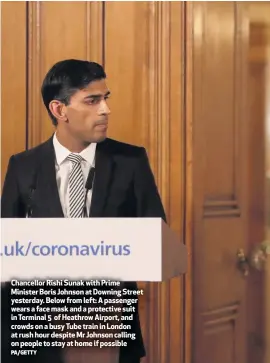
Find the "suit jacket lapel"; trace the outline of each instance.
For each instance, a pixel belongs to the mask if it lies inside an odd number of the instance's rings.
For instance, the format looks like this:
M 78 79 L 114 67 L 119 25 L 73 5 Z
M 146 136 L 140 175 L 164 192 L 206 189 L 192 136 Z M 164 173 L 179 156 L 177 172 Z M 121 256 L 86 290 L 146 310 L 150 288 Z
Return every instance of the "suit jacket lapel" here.
M 39 163 L 38 178 L 38 184 L 37 189 L 40 195 L 38 199 L 42 200 L 41 204 L 44 205 L 49 217 L 53 217 L 55 218 L 64 216 L 59 196 L 56 179 L 55 162 L 55 153 L 53 145 L 53 138 L 50 138 L 43 146 L 41 154 Z
M 106 147 L 106 140 L 101 143 L 97 144 L 95 160 L 95 175 L 92 194 L 92 198 L 89 217 L 102 217 L 102 215 L 108 194 L 113 170 L 113 161 L 109 152 Z
M 53 145 L 53 136 L 48 141 L 44 143 L 41 151 L 38 170 L 38 181 L 37 190 L 39 195 L 38 202 L 42 206 L 42 210 L 46 210 L 46 216 L 55 218 L 64 216 L 61 204 L 56 180 L 55 163 L 55 153 Z M 113 162 L 109 150 L 107 150 L 107 143 L 106 140 L 97 145 L 95 160 L 95 175 L 92 194 L 92 198 L 89 217 L 102 217 L 102 215 L 108 194 L 113 170 Z

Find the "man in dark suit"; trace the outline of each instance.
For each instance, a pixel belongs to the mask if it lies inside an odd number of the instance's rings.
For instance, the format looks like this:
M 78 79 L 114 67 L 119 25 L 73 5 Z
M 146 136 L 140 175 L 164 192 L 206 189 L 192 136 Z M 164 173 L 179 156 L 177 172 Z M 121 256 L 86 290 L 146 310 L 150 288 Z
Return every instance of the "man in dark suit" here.
M 45 106 L 51 118 L 56 130 L 52 138 L 32 149 L 10 157 L 1 200 L 1 218 L 29 217 L 40 218 L 117 217 L 162 217 L 165 221 L 165 214 L 149 163 L 145 149 L 120 142 L 107 138 L 108 118 L 110 112 L 107 103 L 110 93 L 106 84 L 106 74 L 101 66 L 93 62 L 74 60 L 65 60 L 54 65 L 47 74 L 42 84 L 42 95 Z M 19 362 L 48 363 L 65 363 L 65 359 L 61 351 L 49 348 L 40 350 L 37 356 L 8 357 L 8 339 L 5 333 L 9 333 L 9 298 L 10 288 L 7 284 L 2 290 L 3 302 L 2 307 L 6 320 L 2 321 L 2 345 L 3 363 Z M 145 354 L 139 320 L 138 307 L 137 305 L 132 328 L 138 338 L 126 348 L 120 348 L 119 363 L 138 363 Z M 136 288 L 136 284 L 126 283 L 129 288 Z M 82 362 L 97 363 L 89 358 Z M 70 363 L 80 363 L 77 357 Z

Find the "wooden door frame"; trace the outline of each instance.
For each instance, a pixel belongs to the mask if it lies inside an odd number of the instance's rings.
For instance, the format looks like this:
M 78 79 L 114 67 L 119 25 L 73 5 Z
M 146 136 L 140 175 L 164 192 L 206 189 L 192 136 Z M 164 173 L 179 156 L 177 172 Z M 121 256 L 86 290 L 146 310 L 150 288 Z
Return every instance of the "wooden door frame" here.
M 184 319 L 185 323 L 184 330 L 184 363 L 192 363 L 192 351 L 193 331 L 192 327 L 193 315 L 193 295 L 192 254 L 193 232 L 193 157 L 193 3 L 188 1 L 184 5 L 184 12 L 185 30 L 184 41 L 185 45 L 184 56 L 184 94 L 185 126 L 184 138 L 185 140 L 185 158 L 184 162 L 185 176 L 185 203 L 185 211 L 184 232 L 185 242 L 188 252 L 188 271 L 184 278 Z

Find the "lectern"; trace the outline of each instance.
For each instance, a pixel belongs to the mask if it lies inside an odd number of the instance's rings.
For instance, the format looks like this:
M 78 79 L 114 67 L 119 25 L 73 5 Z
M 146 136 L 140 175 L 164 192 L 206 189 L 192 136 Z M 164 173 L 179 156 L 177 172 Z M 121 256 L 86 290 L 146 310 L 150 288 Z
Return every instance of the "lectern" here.
M 187 252 L 186 247 L 164 221 L 159 218 L 93 218 L 71 219 L 63 218 L 51 219 L 20 218 L 16 219 L 1 219 L 1 278 L 2 282 L 14 279 L 28 280 L 37 279 L 99 279 L 123 281 L 137 281 L 158 282 L 167 280 L 185 273 L 187 269 Z
M 104 219 L 94 218 L 70 219 L 63 218 L 55 219 L 1 219 L 1 283 L 11 281 L 11 288 L 22 297 L 17 290 L 17 284 L 32 283 L 27 289 L 38 290 L 39 296 L 33 295 L 32 300 L 37 298 L 49 300 L 51 311 L 55 315 L 49 324 L 53 323 L 52 338 L 61 332 L 57 324 L 61 323 L 64 329 L 65 338 L 58 339 L 66 354 L 76 354 L 77 350 L 68 346 L 69 334 L 73 334 L 75 339 L 72 346 L 84 347 L 83 355 L 86 362 L 105 363 L 119 362 L 120 345 L 128 344 L 128 338 L 134 334 L 130 324 L 134 317 L 135 306 L 130 306 L 130 302 L 139 296 L 125 296 L 124 287 L 122 299 L 117 299 L 111 305 L 112 312 L 96 314 L 97 309 L 104 309 L 115 296 L 103 295 L 105 286 L 101 284 L 100 289 L 97 293 L 91 284 L 96 282 L 110 285 L 108 290 L 118 291 L 112 285 L 117 282 L 125 287 L 131 284 L 135 287 L 132 281 L 158 282 L 167 280 L 185 273 L 187 269 L 187 252 L 185 246 L 163 220 L 158 218 L 108 218 Z M 80 319 L 74 323 L 70 320 L 72 316 L 71 309 L 67 318 L 64 314 L 58 313 L 62 307 L 67 308 L 70 300 L 75 301 L 76 313 Z M 74 290 L 80 290 L 80 283 L 84 284 L 86 290 L 91 289 L 91 294 L 71 296 L 62 295 L 66 287 L 74 286 Z M 59 283 L 61 287 L 56 295 L 49 298 L 44 294 L 43 285 L 45 281 L 49 287 Z M 13 355 L 19 354 L 20 347 L 12 347 Z M 38 308 L 41 303 L 36 300 L 30 304 Z M 84 340 L 84 334 L 95 334 L 92 340 L 87 336 Z M 8 296 L 8 288 L 4 288 L 2 292 Z M 115 320 L 103 321 L 104 317 Z M 9 327 L 3 328 L 9 333 Z M 105 341 L 101 341 L 101 337 L 106 337 Z M 4 314 L 11 314 L 9 309 Z M 104 297 L 100 304 L 100 296 Z M 120 281 L 127 282 L 122 285 Z M 130 292 L 137 294 L 136 290 Z M 37 333 L 34 328 L 33 334 Z M 101 348 L 101 344 L 106 346 Z

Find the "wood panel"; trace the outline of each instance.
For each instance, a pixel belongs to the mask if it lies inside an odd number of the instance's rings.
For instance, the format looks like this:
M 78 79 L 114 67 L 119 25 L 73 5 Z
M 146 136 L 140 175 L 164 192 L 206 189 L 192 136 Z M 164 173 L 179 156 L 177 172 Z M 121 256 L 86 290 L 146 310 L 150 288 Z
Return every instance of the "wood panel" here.
M 193 350 L 193 330 L 194 326 L 193 299 L 194 301 L 193 292 L 193 260 L 194 226 L 194 209 L 193 205 L 194 201 L 193 184 L 194 161 L 193 160 L 193 140 L 194 136 L 193 121 L 193 94 L 194 88 L 193 75 L 193 60 L 194 46 L 193 39 L 194 33 L 193 24 L 194 20 L 193 7 L 193 2 L 187 2 L 185 5 L 185 53 L 184 62 L 185 82 L 185 95 L 184 99 L 185 109 L 185 162 L 185 227 L 185 232 L 184 237 L 188 252 L 188 271 L 184 279 L 185 286 L 184 293 L 185 291 L 184 301 L 185 307 L 184 312 L 185 316 L 184 333 L 185 340 L 184 345 L 184 363 L 189 363 L 193 362 L 194 353 Z
M 26 119 L 27 115 L 26 94 L 26 54 L 27 50 L 26 45 L 26 4 L 23 2 L 2 2 L 1 5 L 1 189 L 3 184 L 9 158 L 13 154 L 25 150 L 26 144 Z
M 248 6 L 249 28 L 249 127 L 249 140 L 250 148 L 248 157 L 249 163 L 249 186 L 250 190 L 249 201 L 248 243 L 251 249 L 266 239 L 266 228 L 268 216 L 266 214 L 269 198 L 266 192 L 266 162 L 267 158 L 266 135 L 267 125 L 269 118 L 269 106 L 270 84 L 269 72 L 270 70 L 270 19 L 268 15 L 270 12 L 270 3 L 257 3 L 251 2 Z M 257 312 L 248 318 L 248 337 L 249 341 L 248 348 L 248 363 L 257 362 L 269 362 L 270 356 L 269 341 L 270 337 L 269 332 L 269 312 L 269 295 L 270 289 L 266 286 L 270 284 L 262 273 L 255 270 L 249 278 L 248 293 L 249 311 L 255 311 Z M 258 309 L 258 301 L 260 301 L 260 309 Z
M 47 113 L 41 99 L 41 84 L 46 73 L 53 64 L 61 60 L 71 58 L 92 60 L 102 63 L 103 55 L 103 26 L 102 22 L 103 16 L 103 4 L 99 2 L 44 2 L 28 2 L 28 41 L 29 45 L 28 60 L 29 75 L 28 102 L 29 109 L 28 118 L 28 147 L 32 147 L 47 139 L 52 133 L 54 129 Z M 72 18 L 72 27 L 70 22 Z
M 171 227 L 181 236 L 183 236 L 183 214 L 184 200 L 183 195 L 184 178 L 182 164 L 184 155 L 183 82 L 183 43 L 180 39 L 184 36 L 183 27 L 183 4 L 166 2 L 162 3 L 154 2 L 107 2 L 105 10 L 105 66 L 108 76 L 108 82 L 112 92 L 110 105 L 112 113 L 109 136 L 146 147 Z M 148 354 L 144 362 L 180 362 L 183 358 L 183 280 L 176 279 L 169 284 L 143 284 L 146 294 L 141 304 L 143 330 Z M 119 17 L 118 13 L 125 13 L 124 17 Z
M 184 171 L 183 162 L 185 154 L 184 129 L 184 4 L 180 2 L 101 2 L 28 2 L 28 84 L 28 149 L 47 139 L 53 133 L 53 127 L 41 100 L 40 89 L 43 78 L 48 69 L 57 61 L 68 58 L 76 58 L 93 60 L 103 64 L 108 77 L 107 82 L 112 94 L 109 103 L 112 112 L 109 128 L 109 137 L 146 147 L 166 211 L 170 225 L 182 238 L 184 231 Z M 184 325 L 183 314 L 184 304 L 183 283 L 182 279 L 175 279 L 168 284 L 140 284 L 146 291 L 144 299 L 140 302 L 140 312 L 147 353 L 144 363 L 179 363 L 183 358 Z M 187 299 L 187 307 L 191 303 Z
M 204 314 L 203 313 L 204 323 L 204 339 L 205 343 L 204 350 L 204 359 L 208 362 L 213 362 L 226 363 L 235 360 L 235 339 L 238 322 L 237 322 L 239 310 L 239 303 L 235 304 L 232 304 L 228 306 L 213 310 Z M 225 340 L 226 344 L 223 344 Z
M 210 363 L 221 362 L 227 363 L 246 362 L 246 281 L 237 267 L 236 253 L 238 248 L 246 249 L 247 187 L 247 164 L 246 160 L 247 150 L 246 101 L 245 96 L 246 84 L 247 48 L 246 20 L 239 2 L 195 2 L 193 6 L 193 94 L 192 98 L 193 110 L 193 164 L 194 238 L 193 260 L 194 314 L 194 338 L 193 355 L 194 363 L 206 362 Z
M 249 217 L 251 222 L 248 228 L 248 242 L 251 249 L 264 240 L 265 236 L 265 226 L 264 222 L 265 212 L 265 195 L 264 191 L 265 175 L 265 147 L 264 142 L 265 124 L 264 126 L 265 114 L 265 66 L 261 62 L 257 63 L 250 63 L 250 76 L 249 80 L 250 86 L 250 115 L 249 119 L 250 129 L 250 133 L 249 138 L 251 147 L 248 159 L 249 161 L 249 183 L 250 187 L 249 210 Z M 248 363 L 255 361 L 262 362 L 264 351 L 266 344 L 263 340 L 263 332 L 265 328 L 265 299 L 264 282 L 261 273 L 255 272 L 249 277 L 248 302 L 251 311 L 258 308 L 258 299 L 260 302 L 260 308 L 254 316 L 248 319 L 249 327 Z

